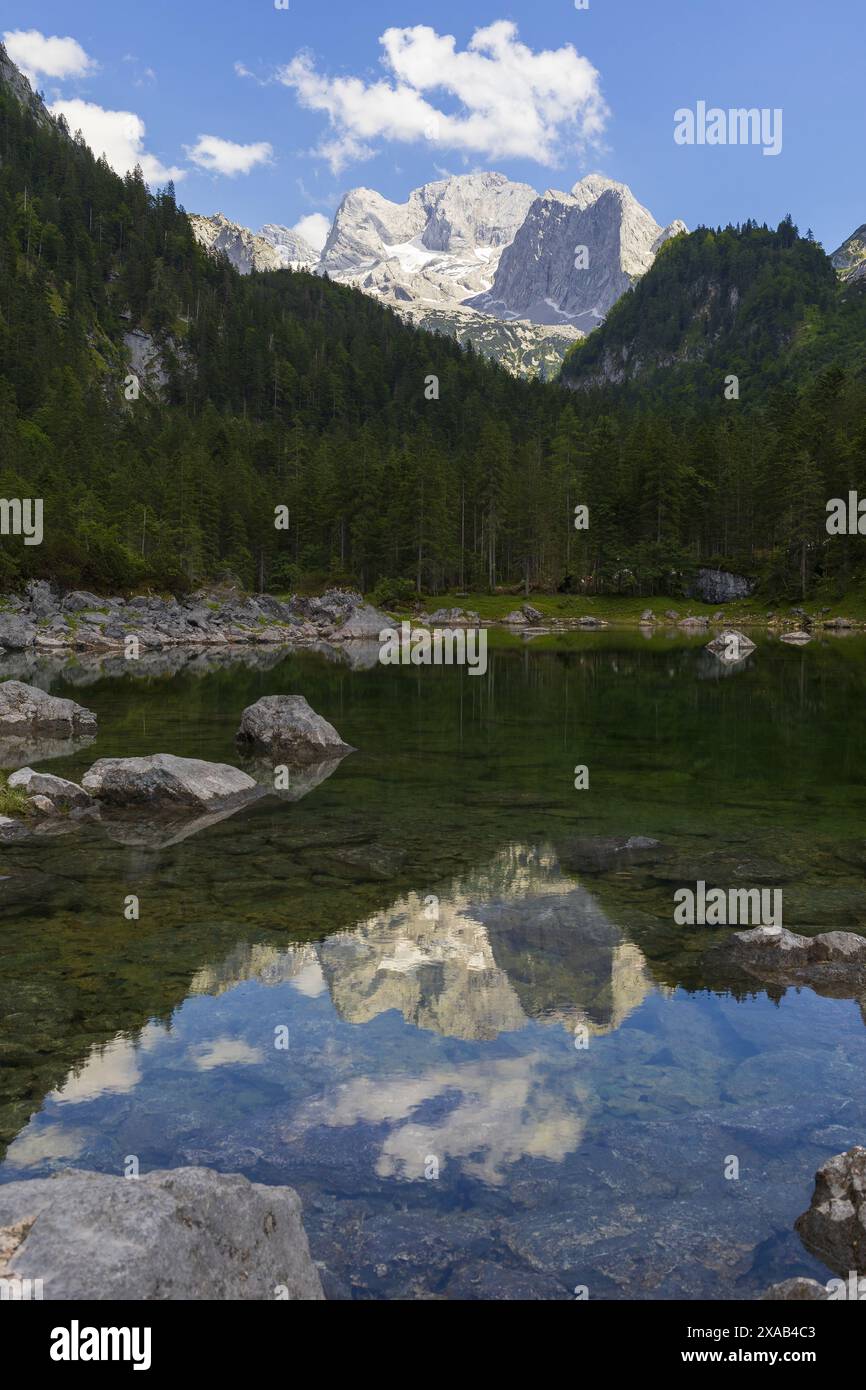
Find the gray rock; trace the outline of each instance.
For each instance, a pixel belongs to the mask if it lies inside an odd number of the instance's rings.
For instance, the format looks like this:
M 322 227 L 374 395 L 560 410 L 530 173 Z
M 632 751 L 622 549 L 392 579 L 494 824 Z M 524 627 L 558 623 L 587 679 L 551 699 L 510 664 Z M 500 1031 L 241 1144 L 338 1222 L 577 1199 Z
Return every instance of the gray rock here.
M 593 173 L 574 185 L 570 193 L 550 189 L 533 201 L 510 246 L 504 250 L 490 290 L 466 301 L 475 309 L 505 319 L 524 319 L 543 324 L 568 323 L 583 332 L 591 332 L 608 310 L 651 265 L 661 244 L 686 227 L 677 221 L 664 230 L 624 185 Z M 575 252 L 580 247 L 589 248 L 588 264 L 579 264 Z
M 689 589 L 689 596 L 699 598 L 706 603 L 722 603 L 749 597 L 755 589 L 755 582 L 744 576 L 717 569 L 699 568 Z
M 854 933 L 834 931 L 810 937 L 799 935 L 784 928 L 759 927 L 752 930 L 735 934 L 718 948 L 749 973 L 763 979 L 796 985 L 807 984 L 826 992 L 856 993 L 866 985 L 866 939 Z
M 737 661 L 742 659 L 756 649 L 756 644 L 745 634 L 741 631 L 736 629 L 725 629 L 707 645 L 707 650 L 728 660 Z
M 43 731 L 61 737 L 95 734 L 97 725 L 96 715 L 73 701 L 52 696 L 40 689 L 15 680 L 0 682 L 0 733 L 20 737 Z
M 802 1277 L 796 1277 L 781 1282 L 770 1287 L 761 1297 L 761 1301 L 827 1301 L 829 1297 L 827 1289 L 814 1279 Z
M 133 1179 L 72 1170 L 54 1178 L 12 1183 L 0 1187 L 0 1277 L 42 1280 L 45 1300 L 132 1301 L 212 1300 L 217 1301 L 290 1300 L 322 1301 L 324 1297 L 302 1222 L 300 1198 L 292 1188 L 257 1185 L 238 1175 L 224 1175 L 202 1168 L 181 1168 Z
M 543 614 L 536 608 L 529 604 L 524 604 L 522 608 L 522 612 L 528 623 L 533 624 L 538 624 L 544 622 Z
M 810 1208 L 797 1219 L 795 1226 L 806 1248 L 837 1274 L 845 1278 L 851 1271 L 866 1275 L 866 1147 L 856 1146 L 847 1152 L 833 1157 L 818 1170 Z
M 782 642 L 795 645 L 804 645 L 811 642 L 812 638 L 808 632 L 798 630 L 792 632 L 783 634 L 781 638 Z
M 54 585 L 47 581 L 34 580 L 27 584 L 25 592 L 32 615 L 37 618 L 43 618 L 51 616 L 57 612 L 60 604 L 59 594 Z
M 0 646 L 10 650 L 24 650 L 34 644 L 37 633 L 36 625 L 29 618 L 3 612 L 0 616 Z
M 850 619 L 843 617 L 840 617 L 825 621 L 824 625 L 827 629 L 834 630 L 848 630 L 853 629 L 855 625 Z M 4 641 L 2 633 L 0 629 L 0 642 Z
M 77 613 L 100 608 L 109 605 L 109 601 L 101 599 L 96 595 L 87 591 L 71 591 L 65 595 L 60 607 L 65 612 Z
M 87 809 L 96 806 L 93 798 L 79 785 L 71 781 L 51 774 L 38 772 L 29 767 L 25 767 L 11 774 L 8 780 L 9 788 L 21 788 L 31 797 L 47 798 L 51 810 Z
M 593 616 L 584 616 L 578 619 L 578 626 L 587 629 L 601 629 L 609 626 L 605 621 Z
M 144 757 L 100 759 L 90 768 L 82 780 L 83 789 L 102 803 L 124 807 L 145 805 L 149 807 L 186 808 L 192 811 L 213 812 L 239 806 L 261 794 L 254 780 L 236 767 L 166 754 L 158 754 Z
M 356 750 L 343 741 L 336 729 L 314 711 L 302 695 L 276 695 L 264 697 L 243 712 L 237 738 L 240 744 L 258 752 L 266 752 L 289 764 L 320 763 Z
M 679 621 L 679 627 L 686 630 L 702 630 L 709 626 L 709 620 L 705 617 L 701 617 L 690 615 Z
M 656 620 L 655 619 L 653 611 L 649 609 L 643 611 L 640 621 L 647 624 L 652 623 Z
M 29 832 L 22 822 L 14 818 L 4 816 L 0 816 L 0 843 L 13 842 L 28 838 Z
M 510 626 L 520 626 L 525 625 L 528 621 L 524 613 L 520 610 L 515 610 L 504 617 L 503 622 Z

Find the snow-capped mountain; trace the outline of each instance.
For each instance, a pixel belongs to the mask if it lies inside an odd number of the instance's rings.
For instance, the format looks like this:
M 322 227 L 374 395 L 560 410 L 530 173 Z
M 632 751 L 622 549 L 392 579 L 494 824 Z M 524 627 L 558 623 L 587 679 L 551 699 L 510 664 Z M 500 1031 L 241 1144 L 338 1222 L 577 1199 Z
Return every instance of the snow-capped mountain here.
M 295 269 L 311 269 L 317 265 L 321 255 L 303 237 L 293 230 L 284 226 L 268 223 L 261 228 L 258 235 L 275 248 L 281 257 L 284 268 Z
M 451 307 L 490 287 L 502 252 L 513 240 L 537 194 L 529 186 L 512 183 L 497 173 L 483 173 L 455 177 L 425 185 L 413 191 L 405 203 L 392 203 L 373 190 L 362 188 L 350 191 L 341 202 L 321 257 L 321 269 L 337 280 L 349 281 L 393 303 Z
M 662 243 L 687 228 L 679 220 L 663 229 L 624 185 L 594 174 L 575 184 L 570 193 L 549 190 L 533 202 L 511 245 L 502 253 L 491 290 L 471 300 L 472 308 L 506 319 L 527 319 L 537 324 L 568 324 L 586 333 L 596 327 L 616 301 L 651 266 Z
M 198 238 L 211 250 L 224 252 L 239 270 L 310 269 L 375 296 L 419 326 L 454 336 L 521 375 L 552 375 L 573 342 L 597 325 L 623 292 L 649 268 L 662 241 L 685 228 L 680 221 L 663 230 L 625 187 L 595 174 L 576 184 L 570 193 L 547 192 L 543 195 L 498 173 L 474 173 L 431 182 L 413 191 L 404 203 L 395 203 L 370 188 L 353 189 L 342 198 L 321 256 L 291 229 L 268 223 L 257 235 L 221 217 L 192 219 Z M 585 266 L 575 252 L 580 245 L 586 247 Z

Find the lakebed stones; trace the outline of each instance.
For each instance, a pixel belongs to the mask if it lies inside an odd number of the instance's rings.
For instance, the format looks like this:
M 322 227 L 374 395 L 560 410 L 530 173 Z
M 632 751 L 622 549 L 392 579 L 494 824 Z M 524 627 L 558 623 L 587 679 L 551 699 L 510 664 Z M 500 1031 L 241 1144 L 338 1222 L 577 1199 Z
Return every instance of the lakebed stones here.
M 805 645 L 812 641 L 812 637 L 807 631 L 797 630 L 782 635 L 780 640 L 785 643 L 793 645 Z
M 795 1277 L 783 1281 L 770 1287 L 761 1297 L 761 1301 L 829 1301 L 828 1290 L 814 1279 L 803 1277 Z
M 262 794 L 253 778 L 235 767 L 165 754 L 140 757 L 101 759 L 91 767 L 82 780 L 83 789 L 101 803 L 119 807 L 181 809 L 192 811 L 216 812 L 237 808 Z
M 302 695 L 275 695 L 264 697 L 244 710 L 237 736 L 238 743 L 255 754 L 272 756 L 276 760 L 299 765 L 331 761 L 356 750 L 343 741 L 336 729 L 314 711 Z
M 572 872 L 594 874 L 606 874 L 625 867 L 641 864 L 656 864 L 670 853 L 658 840 L 644 836 L 615 837 L 611 836 L 582 836 L 560 842 L 557 846 L 560 861 L 563 867 Z
M 866 1274 L 866 1148 L 857 1145 L 844 1154 L 835 1155 L 816 1172 L 815 1189 L 809 1209 L 798 1218 L 795 1225 L 806 1248 L 838 1275 L 845 1277 L 851 1272 Z
M 9 735 L 19 736 L 37 734 L 42 732 L 61 738 L 95 734 L 97 729 L 96 714 L 72 701 L 52 696 L 40 689 L 15 680 L 0 682 L 0 739 Z
M 323 1301 L 320 1277 L 311 1258 L 298 1195 L 291 1187 L 257 1185 L 238 1175 L 223 1175 L 200 1167 L 145 1174 L 137 1180 L 80 1171 L 65 1172 L 54 1178 L 11 1183 L 0 1188 L 0 1278 L 40 1280 L 45 1300 L 162 1300 L 273 1301 L 277 1299 Z

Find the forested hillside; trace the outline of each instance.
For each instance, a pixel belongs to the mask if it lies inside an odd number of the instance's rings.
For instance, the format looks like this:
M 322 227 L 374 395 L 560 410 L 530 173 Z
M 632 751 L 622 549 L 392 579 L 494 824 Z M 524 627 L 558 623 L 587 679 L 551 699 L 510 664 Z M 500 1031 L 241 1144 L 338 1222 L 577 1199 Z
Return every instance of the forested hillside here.
M 45 542 L 28 548 L 19 536 L 0 537 L 0 587 L 10 589 L 34 574 L 108 591 L 148 585 L 180 591 L 229 569 L 249 585 L 283 589 L 340 582 L 371 590 L 382 580 L 404 580 L 423 592 L 515 585 L 640 593 L 677 592 L 696 563 L 723 562 L 759 577 L 770 595 L 797 595 L 823 577 L 844 586 L 862 566 L 858 538 L 827 540 L 825 500 L 866 482 L 865 294 L 839 290 L 826 255 L 788 221 L 775 232 L 752 226 L 675 238 L 653 268 L 568 362 L 565 386 L 520 382 L 448 339 L 416 331 L 362 293 L 304 273 L 282 271 L 245 277 L 201 251 L 171 187 L 152 195 L 138 174 L 121 179 L 69 132 L 0 81 L 0 496 L 44 498 Z M 130 363 L 123 337 L 133 329 L 158 348 L 164 385 L 143 383 L 139 400 L 127 400 Z M 625 385 L 598 385 L 605 362 L 631 366 Z M 723 399 L 724 378 L 739 375 L 740 400 Z M 589 530 L 574 530 L 576 505 L 589 505 Z M 287 508 L 287 530 L 274 526 L 277 507 Z

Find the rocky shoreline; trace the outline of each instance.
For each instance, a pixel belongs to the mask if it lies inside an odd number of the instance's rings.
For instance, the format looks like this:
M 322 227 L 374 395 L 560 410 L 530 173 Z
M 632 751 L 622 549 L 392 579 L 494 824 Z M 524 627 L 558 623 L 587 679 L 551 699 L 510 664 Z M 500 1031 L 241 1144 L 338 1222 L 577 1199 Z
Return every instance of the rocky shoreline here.
M 242 646 L 272 647 L 378 641 L 381 630 L 392 627 L 400 619 L 374 607 L 360 593 L 332 588 L 319 597 L 293 596 L 285 601 L 268 594 L 250 595 L 231 583 L 201 590 L 184 598 L 145 595 L 128 598 L 100 596 L 85 590 L 62 591 L 46 581 L 32 581 L 23 593 L 0 596 L 0 653 L 76 652 L 121 657 L 182 647 L 203 650 Z M 496 627 L 528 637 L 564 632 L 624 626 L 651 633 L 662 628 L 693 636 L 718 629 L 728 618 L 721 609 L 710 617 L 670 608 L 660 615 L 648 608 L 637 618 L 605 619 L 589 614 L 566 618 L 548 617 L 527 601 L 500 619 L 482 619 L 476 611 L 458 607 L 427 610 L 418 603 L 407 617 L 417 624 Z M 739 625 L 765 628 L 790 644 L 804 644 L 816 635 L 843 635 L 866 630 L 866 624 L 843 617 L 831 617 L 829 609 L 813 619 L 800 607 L 782 614 L 769 611 L 764 618 L 737 614 Z
M 138 649 L 157 650 L 173 646 L 283 645 L 375 639 L 392 620 L 366 602 L 360 594 L 335 589 L 318 598 L 294 597 L 286 603 L 270 595 L 246 595 L 232 585 L 198 592 L 183 599 L 150 596 L 105 598 L 79 589 L 64 594 L 46 581 L 33 581 L 23 594 L 0 597 L 0 651 L 67 651 L 136 653 Z

